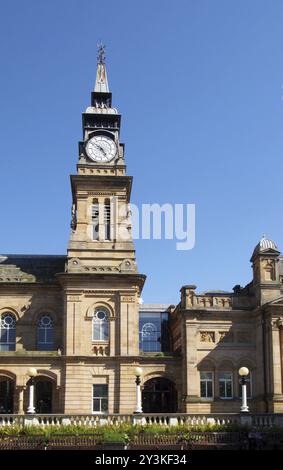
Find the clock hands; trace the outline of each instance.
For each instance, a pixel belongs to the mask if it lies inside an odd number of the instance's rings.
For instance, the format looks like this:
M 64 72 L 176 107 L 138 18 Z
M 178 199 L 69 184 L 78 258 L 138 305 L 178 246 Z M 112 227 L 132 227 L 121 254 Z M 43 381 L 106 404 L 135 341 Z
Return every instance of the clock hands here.
M 98 150 L 102 152 L 105 157 L 107 155 L 105 150 L 102 148 L 104 147 L 102 147 L 97 144 L 95 144 L 95 146 Z

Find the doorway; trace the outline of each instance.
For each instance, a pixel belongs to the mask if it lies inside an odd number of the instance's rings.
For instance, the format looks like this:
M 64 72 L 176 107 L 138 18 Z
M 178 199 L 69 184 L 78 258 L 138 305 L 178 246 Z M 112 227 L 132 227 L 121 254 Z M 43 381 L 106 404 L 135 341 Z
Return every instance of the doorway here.
M 177 396 L 177 391 L 174 383 L 168 379 L 160 377 L 156 378 L 153 378 L 145 382 L 142 393 L 142 405 L 144 413 L 173 413 L 177 412 L 178 403 Z

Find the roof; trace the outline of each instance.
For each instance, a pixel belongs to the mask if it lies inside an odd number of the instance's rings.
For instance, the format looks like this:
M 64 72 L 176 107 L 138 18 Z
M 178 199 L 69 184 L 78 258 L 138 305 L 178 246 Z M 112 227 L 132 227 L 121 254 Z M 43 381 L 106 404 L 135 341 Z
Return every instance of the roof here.
M 0 283 L 52 283 L 56 282 L 55 274 L 60 273 L 65 272 L 65 264 L 67 259 L 67 255 L 15 255 L 5 254 L 0 256 Z
M 275 251 L 279 253 L 278 247 L 274 241 L 270 239 L 267 239 L 264 235 L 256 246 L 253 252 L 251 260 L 253 260 L 253 259 L 257 254 L 264 253 L 271 250 L 271 251 Z

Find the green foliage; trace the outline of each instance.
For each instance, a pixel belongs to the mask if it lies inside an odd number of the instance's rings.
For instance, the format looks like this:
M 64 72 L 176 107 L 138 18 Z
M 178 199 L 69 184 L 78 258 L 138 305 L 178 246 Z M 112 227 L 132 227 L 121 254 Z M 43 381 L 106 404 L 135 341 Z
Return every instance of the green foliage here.
M 94 427 L 92 426 L 68 425 L 40 426 L 35 426 L 31 425 L 22 427 L 17 425 L 5 426 L 0 426 L 0 438 L 12 436 L 41 436 L 47 439 L 57 435 L 79 436 L 84 435 L 96 436 L 99 443 L 126 443 L 133 439 L 140 434 L 148 434 L 157 436 L 161 434 L 179 434 L 186 439 L 196 439 L 201 440 L 201 436 L 195 436 L 190 433 L 196 432 L 200 433 L 209 432 L 226 432 L 249 431 L 249 428 L 241 426 L 237 424 L 223 425 L 214 425 L 210 424 L 185 426 L 187 425 L 169 426 L 159 424 L 149 425 L 135 425 L 124 423 L 117 425 L 106 425 Z M 270 428 L 270 431 L 276 432 L 276 428 Z M 263 430 L 268 432 L 268 429 Z

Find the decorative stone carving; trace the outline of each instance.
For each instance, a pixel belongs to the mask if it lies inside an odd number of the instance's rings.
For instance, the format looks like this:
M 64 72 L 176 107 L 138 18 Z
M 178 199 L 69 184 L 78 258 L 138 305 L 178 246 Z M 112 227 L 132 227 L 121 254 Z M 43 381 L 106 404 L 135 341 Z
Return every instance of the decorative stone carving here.
M 271 325 L 273 329 L 281 329 L 283 326 L 283 317 L 280 317 L 276 319 L 271 321 Z
M 120 272 L 120 268 L 116 266 L 85 266 L 84 269 L 85 272 L 106 272 L 104 273 L 111 272 Z
M 95 356 L 108 356 L 109 354 L 109 346 L 107 345 L 94 345 L 93 348 L 93 352 Z
M 69 295 L 67 299 L 68 301 L 73 302 L 77 302 L 81 300 L 80 296 L 78 295 Z
M 68 272 L 80 272 L 82 268 L 81 267 L 81 260 L 78 258 L 73 258 L 68 260 L 68 264 L 67 268 Z
M 214 343 L 215 341 L 215 332 L 209 331 L 201 331 L 200 334 L 200 340 L 201 342 L 205 342 Z
M 120 268 L 122 272 L 135 271 L 136 271 L 136 264 L 133 260 L 129 259 L 124 259 L 120 265 Z
M 134 303 L 135 301 L 135 297 L 129 296 L 121 296 L 121 302 Z
M 112 192 L 103 192 L 93 191 L 89 191 L 87 192 L 88 196 L 103 196 L 105 197 L 116 196 L 116 193 Z
M 26 312 L 30 307 L 31 306 L 31 302 L 27 302 L 26 304 L 22 306 L 21 310 L 22 312 Z

